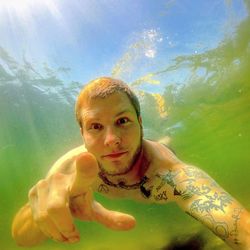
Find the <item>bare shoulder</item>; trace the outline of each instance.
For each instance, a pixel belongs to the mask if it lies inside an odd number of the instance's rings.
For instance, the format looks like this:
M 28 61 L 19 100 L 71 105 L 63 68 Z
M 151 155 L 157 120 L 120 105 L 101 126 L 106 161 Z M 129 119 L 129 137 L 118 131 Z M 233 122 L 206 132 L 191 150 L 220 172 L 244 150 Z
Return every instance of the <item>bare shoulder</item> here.
M 151 172 L 156 172 L 170 169 L 176 165 L 182 163 L 177 157 L 173 151 L 169 148 L 166 146 L 158 142 L 148 140 L 144 140 L 143 143 L 143 147 L 145 154 L 147 158 L 150 163 L 150 168 Z
M 217 186 L 215 187 L 219 188 L 215 181 L 206 173 L 202 170 L 194 166 L 185 163 L 178 159 L 174 153 L 170 149 L 163 145 L 157 142 L 145 141 L 145 146 L 144 147 L 150 160 L 150 166 L 148 171 L 145 175 L 148 177 L 148 181 L 145 185 L 145 188 L 150 189 L 152 194 L 151 201 L 159 203 L 164 203 L 168 201 L 175 201 L 179 199 L 186 199 L 186 198 L 194 195 L 194 190 L 201 189 L 205 184 L 211 188 Z
M 71 173 L 72 171 L 73 164 L 77 156 L 78 156 L 82 153 L 87 151 L 84 145 L 81 145 L 67 152 L 58 159 L 52 166 L 47 175 L 47 177 L 48 177 L 53 174 L 53 173 L 58 172 L 66 174 Z

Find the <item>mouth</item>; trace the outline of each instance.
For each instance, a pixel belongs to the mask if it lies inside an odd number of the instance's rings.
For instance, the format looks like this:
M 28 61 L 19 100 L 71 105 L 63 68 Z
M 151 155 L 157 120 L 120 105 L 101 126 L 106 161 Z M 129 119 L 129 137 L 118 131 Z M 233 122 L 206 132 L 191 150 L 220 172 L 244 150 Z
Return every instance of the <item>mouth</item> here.
M 114 152 L 103 156 L 103 158 L 110 159 L 116 159 L 121 157 L 128 153 L 128 151 L 121 151 L 123 152 L 120 151 L 118 152 Z

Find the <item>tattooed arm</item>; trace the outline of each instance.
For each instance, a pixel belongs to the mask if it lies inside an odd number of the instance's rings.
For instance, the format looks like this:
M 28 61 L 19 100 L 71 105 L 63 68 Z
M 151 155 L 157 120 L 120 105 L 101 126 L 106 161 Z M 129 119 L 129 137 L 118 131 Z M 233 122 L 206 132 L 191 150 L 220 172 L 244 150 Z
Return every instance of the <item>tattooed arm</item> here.
M 156 181 L 157 185 L 154 186 L 151 198 L 158 202 L 161 202 L 168 199 L 174 201 L 189 215 L 201 222 L 234 249 L 241 250 L 245 250 L 250 249 L 250 216 L 248 211 L 232 197 L 219 186 L 214 180 L 201 170 L 195 167 L 182 164 L 178 164 L 171 170 L 156 175 Z

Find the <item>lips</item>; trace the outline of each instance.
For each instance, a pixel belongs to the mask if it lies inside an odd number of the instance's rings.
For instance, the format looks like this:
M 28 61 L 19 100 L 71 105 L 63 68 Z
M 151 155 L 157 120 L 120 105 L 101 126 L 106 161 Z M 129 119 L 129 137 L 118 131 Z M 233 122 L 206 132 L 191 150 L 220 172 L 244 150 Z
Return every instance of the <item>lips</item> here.
M 115 159 L 120 157 L 126 154 L 127 154 L 128 151 L 123 151 L 121 152 L 114 152 L 103 156 L 103 158 Z

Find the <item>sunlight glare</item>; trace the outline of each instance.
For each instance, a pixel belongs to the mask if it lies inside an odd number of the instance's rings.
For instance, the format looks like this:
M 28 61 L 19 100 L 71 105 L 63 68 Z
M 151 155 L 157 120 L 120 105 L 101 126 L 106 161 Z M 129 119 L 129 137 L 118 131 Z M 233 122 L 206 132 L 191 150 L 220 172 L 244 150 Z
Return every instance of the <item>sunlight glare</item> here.
M 6 9 L 10 11 L 12 9 L 13 11 L 13 9 L 18 12 L 23 12 L 27 10 L 30 6 L 36 2 L 37 1 L 27 0 L 21 0 L 23 1 L 17 0 L 0 0 L 0 7 L 3 11 L 3 9 L 7 10 Z
M 32 14 L 40 9 L 42 9 L 46 8 L 54 17 L 59 18 L 60 16 L 56 3 L 56 1 L 46 0 L 0 0 L 0 13 L 3 12 L 7 13 L 10 15 L 15 15 L 24 18 L 28 16 L 32 16 Z

